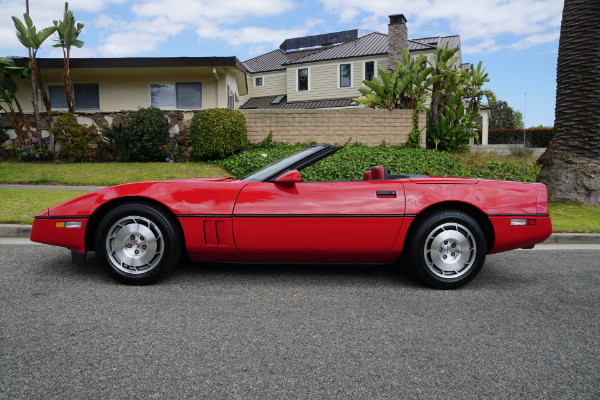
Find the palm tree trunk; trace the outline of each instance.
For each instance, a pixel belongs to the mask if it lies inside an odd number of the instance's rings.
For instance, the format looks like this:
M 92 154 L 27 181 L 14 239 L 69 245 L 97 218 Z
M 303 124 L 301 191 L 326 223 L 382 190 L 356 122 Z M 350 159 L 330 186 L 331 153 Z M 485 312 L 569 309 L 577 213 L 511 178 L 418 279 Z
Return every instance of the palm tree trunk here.
M 74 113 L 74 103 L 72 94 L 71 89 L 70 64 L 70 52 L 68 48 L 63 50 L 63 69 L 64 67 L 63 75 L 63 79 L 66 101 L 67 101 L 68 109 L 70 113 Z
M 31 136 L 31 127 L 29 121 L 26 117 L 19 102 L 16 97 L 15 97 L 14 101 L 17 107 L 19 114 L 19 116 L 25 128 L 25 134 L 27 137 Z
M 600 8 L 594 1 L 584 0 L 565 0 L 560 35 L 557 71 L 557 92 L 556 99 L 554 137 L 547 150 L 538 161 L 543 167 L 538 179 L 547 185 L 551 200 L 565 202 L 582 202 L 590 204 L 600 204 L 600 113 L 598 109 L 600 105 L 600 41 Z
M 35 61 L 35 57 L 30 53 L 30 57 L 31 69 L 30 74 L 31 78 L 32 90 L 32 100 L 33 110 L 36 121 L 36 134 L 37 138 L 41 140 L 41 121 L 38 104 L 38 100 L 39 98 L 38 93 L 37 70 L 37 66 Z

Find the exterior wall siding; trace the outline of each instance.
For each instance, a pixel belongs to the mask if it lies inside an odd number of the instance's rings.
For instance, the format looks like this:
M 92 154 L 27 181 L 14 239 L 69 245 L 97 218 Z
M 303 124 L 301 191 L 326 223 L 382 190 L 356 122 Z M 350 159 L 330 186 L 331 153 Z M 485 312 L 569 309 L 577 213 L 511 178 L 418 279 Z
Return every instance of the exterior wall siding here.
M 358 88 L 365 86 L 361 83 L 364 79 L 364 63 L 367 61 L 376 61 L 376 68 L 386 67 L 387 59 L 384 55 L 383 57 L 372 57 L 356 59 L 338 60 L 331 62 L 324 62 L 298 65 L 288 67 L 287 72 L 287 93 L 289 102 L 323 99 L 359 97 Z M 297 91 L 297 71 L 302 68 L 309 68 L 309 90 L 305 91 Z M 340 87 L 339 69 L 341 64 L 351 64 L 351 78 L 352 86 L 348 87 Z
M 249 98 L 256 97 L 272 96 L 277 95 L 282 95 L 287 93 L 287 80 L 286 71 L 276 71 L 267 73 L 247 74 L 248 91 L 248 95 L 242 96 L 240 97 L 239 106 L 245 103 Z M 263 79 L 263 86 L 255 86 L 255 78 L 262 77 Z
M 221 105 L 226 107 L 226 80 L 230 82 L 234 89 L 238 90 L 233 74 L 222 71 L 219 75 L 223 78 L 217 82 L 211 70 L 206 69 L 186 68 L 177 68 L 151 68 L 71 69 L 72 83 L 99 83 L 99 90 L 100 112 L 105 112 L 127 110 L 134 110 L 140 107 L 150 107 L 149 85 L 153 83 L 174 82 L 202 82 L 202 109 L 215 108 Z M 25 112 L 33 112 L 31 98 L 32 93 L 30 81 L 27 79 L 17 81 L 18 90 L 17 97 Z M 45 85 L 54 84 L 62 84 L 62 69 L 43 69 L 42 74 L 42 79 Z M 222 81 L 222 92 L 219 100 L 217 94 L 219 81 Z M 40 111 L 45 109 L 40 101 Z
M 342 144 L 350 140 L 372 146 L 379 145 L 384 141 L 389 144 L 400 144 L 405 143 L 412 128 L 412 116 L 413 110 L 396 110 L 392 111 L 368 109 L 331 109 L 287 110 L 250 109 L 242 111 L 246 117 L 249 141 L 258 142 L 262 140 L 272 131 L 274 140 L 294 143 L 309 140 L 321 143 L 333 143 Z M 425 145 L 425 111 L 421 111 L 419 127 L 422 133 L 421 144 Z

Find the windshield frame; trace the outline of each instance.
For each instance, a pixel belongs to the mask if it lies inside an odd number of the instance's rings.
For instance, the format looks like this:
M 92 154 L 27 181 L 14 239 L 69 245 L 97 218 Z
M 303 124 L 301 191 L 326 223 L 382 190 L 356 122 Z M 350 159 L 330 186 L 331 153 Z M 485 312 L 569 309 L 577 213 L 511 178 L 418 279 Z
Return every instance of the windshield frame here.
M 342 148 L 329 145 L 315 145 L 299 151 L 282 159 L 268 165 L 240 179 L 241 181 L 260 182 L 267 182 L 273 180 L 283 173 L 295 169 L 300 170 L 316 162 Z

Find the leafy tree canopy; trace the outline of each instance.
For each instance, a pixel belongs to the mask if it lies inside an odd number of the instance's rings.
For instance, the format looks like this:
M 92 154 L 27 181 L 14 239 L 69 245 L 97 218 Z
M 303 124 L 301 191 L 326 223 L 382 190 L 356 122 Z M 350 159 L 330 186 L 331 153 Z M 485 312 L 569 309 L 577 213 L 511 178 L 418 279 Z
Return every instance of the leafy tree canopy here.
M 489 129 L 519 129 L 524 127 L 523 117 L 521 112 L 512 108 L 506 101 L 499 100 L 491 105 L 491 117 L 489 123 Z

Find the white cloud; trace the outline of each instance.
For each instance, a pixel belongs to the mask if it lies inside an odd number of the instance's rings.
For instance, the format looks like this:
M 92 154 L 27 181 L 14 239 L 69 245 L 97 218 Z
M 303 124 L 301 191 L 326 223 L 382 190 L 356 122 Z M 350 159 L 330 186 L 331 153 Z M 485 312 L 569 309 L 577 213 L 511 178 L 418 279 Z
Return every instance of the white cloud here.
M 0 49 L 12 54 L 5 55 L 26 55 L 27 51 L 18 41 L 15 34 L 14 24 L 11 16 L 15 16 L 22 21 L 24 20 L 23 15 L 26 10 L 24 1 L 6 0 L 0 0 L 0 10 L 2 10 L 2 15 L 0 18 Z M 37 0 L 35 1 L 30 1 L 30 15 L 34 23 L 38 30 L 53 25 L 53 21 L 62 19 L 64 8 L 64 1 L 50 0 Z M 69 0 L 69 8 L 74 11 L 75 16 L 78 22 L 82 22 L 80 15 L 83 13 L 95 13 L 105 7 L 126 2 L 128 0 Z M 48 50 L 52 43 L 52 36 L 44 43 L 43 47 L 51 54 L 53 50 Z
M 220 0 L 173 0 L 169 1 L 159 0 L 148 0 L 132 5 L 133 12 L 140 17 L 152 19 L 158 17 L 164 17 L 172 22 L 181 22 L 192 25 L 198 24 L 206 20 L 221 23 L 230 23 L 250 17 L 261 17 L 277 15 L 292 9 L 294 5 L 291 0 L 229 0 L 225 2 Z
M 560 24 L 563 4 L 563 0 L 535 0 L 531 1 L 515 0 L 424 0 L 420 1 L 396 0 L 375 0 L 368 2 L 361 0 L 318 0 L 324 5 L 325 10 L 338 16 L 340 22 L 348 24 L 360 17 L 363 24 L 370 23 L 377 29 L 385 32 L 387 29 L 388 15 L 402 13 L 407 17 L 410 37 L 450 34 L 460 34 L 464 47 L 463 53 L 475 51 L 497 51 L 506 46 L 521 50 L 533 45 L 555 41 L 556 31 L 560 28 Z M 439 32 L 436 23 L 441 20 L 447 22 L 441 26 L 449 26 L 450 32 Z M 484 50 L 486 44 L 491 46 Z
M 115 56 L 119 57 L 144 54 L 156 50 L 160 44 L 169 40 L 187 30 L 195 33 L 199 39 L 217 39 L 234 46 L 265 43 L 272 44 L 277 43 L 290 35 L 303 35 L 321 20 L 311 19 L 302 28 L 274 29 L 256 26 L 240 26 L 240 22 L 250 18 L 274 16 L 290 10 L 295 6 L 291 0 L 230 0 L 226 2 L 218 0 L 146 0 L 144 1 L 134 1 L 131 7 L 133 21 L 117 21 L 108 14 L 101 14 L 94 21 L 94 26 L 106 30 L 99 51 L 105 57 Z

